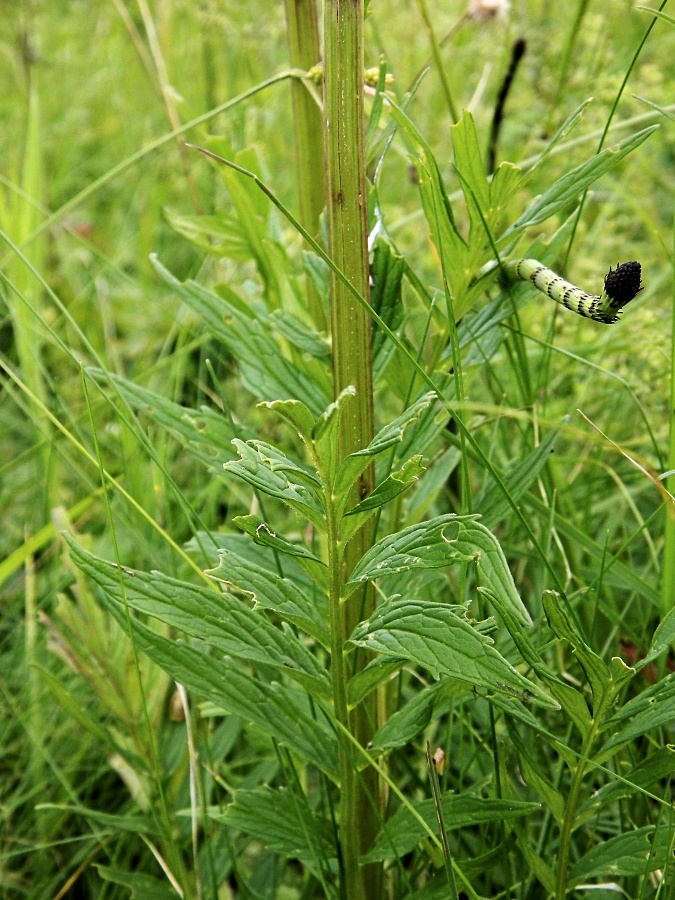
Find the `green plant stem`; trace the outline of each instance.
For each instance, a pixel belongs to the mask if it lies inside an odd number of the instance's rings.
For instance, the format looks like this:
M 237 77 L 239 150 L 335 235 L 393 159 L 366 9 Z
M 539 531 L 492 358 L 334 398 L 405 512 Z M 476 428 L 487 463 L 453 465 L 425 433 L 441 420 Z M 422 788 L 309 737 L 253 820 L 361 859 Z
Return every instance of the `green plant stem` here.
M 666 518 L 665 526 L 662 575 L 661 582 L 662 616 L 666 615 L 675 604 L 675 519 L 670 509 L 666 506 L 665 513 Z M 669 407 L 669 444 L 667 464 L 667 471 L 672 472 L 675 468 L 675 286 L 673 292 L 673 309 L 672 320 L 671 359 L 670 400 Z M 671 494 L 675 494 L 675 475 L 670 475 L 666 482 L 666 488 Z
M 324 130 L 326 165 L 326 193 L 330 259 L 362 297 L 369 297 L 367 198 L 363 92 L 363 1 L 326 0 L 324 7 Z M 356 388 L 356 396 L 346 409 L 340 421 L 339 459 L 368 445 L 374 433 L 370 315 L 341 280 L 331 270 L 331 322 L 335 397 L 349 384 Z M 377 773 L 369 767 L 357 777 L 350 747 L 340 740 L 340 749 L 343 778 L 341 797 L 341 839 L 346 895 L 350 900 L 376 900 L 380 891 L 380 866 L 359 867 L 358 858 L 368 850 L 378 829 L 378 812 L 369 798 L 379 804 L 379 783 Z M 347 543 L 338 572 L 332 574 L 340 579 L 339 601 L 342 615 L 333 614 L 335 625 L 342 627 L 341 635 L 332 635 L 336 654 L 331 661 L 333 677 L 344 677 L 344 642 L 358 622 L 374 608 L 374 593 L 353 592 L 349 598 L 342 600 L 342 583 L 369 546 L 371 529 L 362 529 Z M 377 726 L 376 697 L 374 693 L 349 713 L 349 730 L 360 745 L 367 746 Z M 374 471 L 370 466 L 355 487 L 349 505 L 353 505 L 373 491 Z M 366 655 L 359 654 L 359 663 L 362 667 Z
M 291 84 L 291 90 L 296 148 L 297 179 L 299 195 L 299 218 L 304 227 L 313 237 L 319 239 L 320 217 L 325 205 L 324 184 L 324 162 L 321 111 L 305 83 L 295 78 Z M 321 57 L 316 0 L 285 0 L 289 61 L 293 68 L 308 70 L 319 62 Z M 312 281 L 307 278 L 307 299 L 309 312 L 317 328 L 322 331 L 326 331 L 328 325 L 320 297 Z
M 571 839 L 574 822 L 583 784 L 583 779 L 587 769 L 591 748 L 594 742 L 597 730 L 595 722 L 583 743 L 581 753 L 574 771 L 565 809 L 565 813 L 561 829 L 558 858 L 555 900 L 565 900 L 567 889 L 567 873 L 569 861 Z

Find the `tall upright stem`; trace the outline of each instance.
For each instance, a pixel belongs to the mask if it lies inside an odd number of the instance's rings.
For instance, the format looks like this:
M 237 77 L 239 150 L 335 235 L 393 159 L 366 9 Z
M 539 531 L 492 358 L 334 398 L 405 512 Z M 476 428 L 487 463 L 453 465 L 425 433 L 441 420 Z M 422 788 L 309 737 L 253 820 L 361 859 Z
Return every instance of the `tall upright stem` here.
M 293 111 L 300 221 L 306 230 L 315 238 L 319 237 L 320 217 L 325 205 L 324 182 L 324 154 L 322 130 L 322 113 L 315 99 L 301 80 L 292 79 L 291 90 Z M 318 63 L 321 57 L 316 0 L 285 0 L 290 67 L 307 71 Z M 320 297 L 312 282 L 307 279 L 307 299 L 309 312 L 317 328 L 323 331 L 328 325 Z
M 324 0 L 324 124 L 326 167 L 326 195 L 330 256 L 364 298 L 369 296 L 367 197 L 365 162 L 363 87 L 363 0 Z M 368 445 L 374 432 L 370 317 L 338 279 L 331 275 L 331 321 L 335 396 L 350 384 L 356 388 L 356 396 L 341 418 L 339 449 L 341 458 Z M 353 773 L 345 774 L 341 799 L 341 839 L 347 896 L 352 900 L 376 900 L 380 891 L 380 868 L 375 866 L 359 868 L 358 858 L 369 849 L 378 828 L 378 775 L 370 768 L 357 773 L 350 746 L 341 741 L 342 771 L 349 766 Z M 356 591 L 345 601 L 340 590 L 341 643 L 335 647 L 331 664 L 334 675 L 343 667 L 343 644 L 357 623 L 374 608 L 374 596 Z M 373 694 L 349 713 L 349 728 L 353 736 L 365 747 L 376 730 L 376 698 Z M 369 546 L 370 534 L 361 529 L 346 546 L 340 574 L 341 584 Z M 369 468 L 354 489 L 354 504 L 373 489 L 374 471 Z

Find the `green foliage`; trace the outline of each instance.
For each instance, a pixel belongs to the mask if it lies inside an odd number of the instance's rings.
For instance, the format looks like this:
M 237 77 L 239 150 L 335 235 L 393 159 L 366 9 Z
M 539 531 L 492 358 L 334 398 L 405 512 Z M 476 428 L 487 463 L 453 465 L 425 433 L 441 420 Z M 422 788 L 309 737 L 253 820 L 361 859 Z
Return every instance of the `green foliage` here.
M 531 46 L 506 109 L 497 170 L 488 178 L 482 158 L 502 69 L 503 25 L 465 16 L 463 3 L 428 10 L 442 31 L 444 15 L 456 15 L 442 88 L 434 71 L 403 90 L 428 53 L 424 29 L 410 29 L 410 4 L 370 5 L 367 56 L 388 47 L 373 96 L 367 94 L 371 289 L 375 437 L 345 455 L 342 434 L 361 401 L 352 385 L 334 395 L 331 336 L 318 326 L 329 310 L 329 272 L 321 240 L 304 251 L 292 223 L 297 172 L 283 70 L 284 10 L 273 5 L 157 6 L 157 19 L 94 3 L 91 26 L 38 4 L 28 30 L 42 36 L 40 67 L 27 48 L 16 64 L 17 91 L 0 101 L 2 120 L 19 123 L 0 205 L 1 232 L 25 250 L 43 284 L 4 246 L 2 296 L 4 574 L 0 685 L 3 707 L 1 885 L 11 899 L 61 896 L 70 877 L 82 897 L 345 897 L 346 759 L 355 785 L 378 778 L 386 800 L 376 811 L 379 832 L 360 863 L 382 876 L 383 896 L 568 898 L 616 884 L 629 898 L 669 897 L 675 876 L 672 816 L 675 620 L 662 567 L 667 396 L 659 389 L 667 356 L 662 301 L 670 220 L 672 129 L 624 92 L 605 147 L 596 145 L 650 19 L 619 4 L 570 12 L 527 2 L 511 18 Z M 594 287 L 617 258 L 640 258 L 646 287 L 612 331 L 560 312 L 531 288 L 503 281 L 498 260 L 527 255 L 570 271 L 568 278 Z M 653 105 L 665 107 L 673 87 L 664 65 L 675 45 L 669 17 L 661 16 L 663 47 L 648 39 L 633 77 Z M 191 129 L 190 140 L 258 176 L 259 182 L 178 146 L 165 131 L 246 90 L 221 119 Z M 342 636 L 343 611 L 373 597 L 377 605 Z M 142 165 L 145 144 L 167 150 L 124 181 L 107 175 Z M 445 109 L 449 89 L 467 111 L 453 125 Z M 352 566 L 351 552 L 363 528 L 370 546 Z M 71 74 L 62 64 L 72 40 L 80 45 Z M 88 76 L 98 52 L 112 67 Z M 558 59 L 556 28 L 570 37 Z M 52 310 L 45 283 L 65 302 Z M 486 62 L 495 68 L 473 93 Z M 437 770 L 425 771 L 427 743 Z

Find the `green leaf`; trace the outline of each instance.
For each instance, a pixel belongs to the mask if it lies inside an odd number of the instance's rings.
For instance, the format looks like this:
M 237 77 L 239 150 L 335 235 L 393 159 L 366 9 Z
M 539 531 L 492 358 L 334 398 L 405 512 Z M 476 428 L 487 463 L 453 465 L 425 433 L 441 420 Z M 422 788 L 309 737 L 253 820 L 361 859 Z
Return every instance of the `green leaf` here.
M 62 810 L 72 816 L 80 816 L 110 833 L 128 833 L 137 835 L 141 834 L 155 836 L 159 834 L 157 823 L 151 815 L 144 816 L 111 814 L 92 809 L 88 807 L 69 804 L 43 803 L 36 808 Z
M 593 695 L 594 716 L 598 716 L 603 708 L 610 692 L 610 677 L 606 666 L 601 658 L 587 644 L 579 632 L 570 614 L 563 604 L 562 597 L 553 591 L 545 591 L 543 597 L 543 605 L 550 627 L 557 638 L 565 640 L 572 645 L 575 655 L 579 661 L 588 679 Z
M 621 160 L 644 142 L 660 126 L 656 125 L 645 129 L 619 143 L 615 148 L 608 148 L 563 176 L 550 187 L 540 198 L 536 199 L 526 211 L 505 233 L 503 238 L 513 239 L 517 232 L 541 223 L 559 212 L 570 204 L 599 178 L 618 164 Z
M 193 310 L 203 321 L 210 333 L 224 344 L 238 364 L 243 384 L 254 395 L 266 400 L 293 398 L 303 401 L 316 416 L 327 406 L 328 398 L 302 370 L 285 358 L 261 321 L 251 313 L 247 315 L 239 309 L 238 305 L 210 291 L 193 281 L 180 282 L 153 255 L 150 260 L 160 276 Z M 234 293 L 224 287 L 221 292 L 229 296 Z
M 576 828 L 598 815 L 601 808 L 629 797 L 638 792 L 644 791 L 652 785 L 660 782 L 665 783 L 675 774 L 675 746 L 668 745 L 658 748 L 621 778 L 615 776 L 614 780 L 595 791 L 580 807 L 575 823 Z
M 661 621 L 656 630 L 653 636 L 650 648 L 644 659 L 636 663 L 634 667 L 637 672 L 666 652 L 668 652 L 671 646 L 675 641 L 675 608 L 672 608 Z
M 242 594 L 249 596 L 256 605 L 276 612 L 285 620 L 294 624 L 321 643 L 327 650 L 330 646 L 330 635 L 326 620 L 321 611 L 327 611 L 327 600 L 325 596 L 311 598 L 306 595 L 297 581 L 284 577 L 257 564 L 228 549 L 222 549 L 218 551 L 219 563 L 217 567 L 207 571 L 209 576 L 220 581 Z
M 133 409 L 137 410 L 173 435 L 189 450 L 191 455 L 213 471 L 222 476 L 222 464 L 235 458 L 235 453 L 231 446 L 232 439 L 236 436 L 228 419 L 223 413 L 206 407 L 198 409 L 181 406 L 148 389 L 135 384 L 123 378 L 95 368 L 87 368 L 87 372 L 97 383 L 109 385 Z M 239 436 L 247 436 L 246 428 L 241 428 L 238 432 Z
M 296 316 L 290 313 L 280 310 L 275 310 L 270 314 L 269 321 L 271 328 L 285 339 L 294 347 L 302 353 L 317 359 L 329 362 L 331 358 L 331 349 L 329 345 L 318 333 Z
M 235 475 L 256 489 L 268 495 L 279 499 L 308 519 L 318 530 L 325 531 L 326 525 L 323 509 L 316 496 L 322 486 L 315 473 L 308 468 L 293 460 L 272 446 L 259 441 L 250 441 L 246 443 L 234 438 L 233 443 L 241 458 L 224 464 L 225 471 Z M 304 485 L 310 485 L 312 489 L 308 490 Z
M 598 755 L 599 760 L 607 758 L 619 747 L 656 728 L 671 726 L 675 715 L 675 672 L 648 688 L 626 703 L 612 718 L 607 724 L 607 728 L 616 729 L 628 719 L 634 717 L 632 722 L 615 733 L 602 748 Z
M 435 709 L 449 697 L 468 690 L 466 680 L 445 678 L 435 684 L 429 685 L 414 695 L 403 707 L 392 714 L 382 727 L 378 730 L 369 747 L 373 752 L 393 749 L 404 746 L 414 739 L 425 729 L 432 719 Z
M 511 800 L 487 799 L 470 795 L 456 795 L 446 793 L 441 799 L 441 805 L 445 826 L 448 831 L 487 824 L 529 815 L 541 808 L 539 804 Z M 365 863 L 381 861 L 401 856 L 413 850 L 427 834 L 423 827 L 406 807 L 401 806 L 383 827 L 376 840 L 373 848 L 361 861 Z M 438 825 L 433 799 L 429 799 L 416 804 L 414 808 L 432 831 L 437 831 Z
M 373 512 L 404 492 L 412 485 L 425 470 L 421 463 L 421 456 L 416 456 L 407 460 L 401 469 L 393 472 L 379 484 L 365 499 L 350 510 L 346 515 L 350 520 L 342 523 L 340 538 L 343 543 L 347 542 L 353 534 L 370 516 Z
M 583 694 L 571 685 L 563 681 L 550 671 L 533 645 L 520 622 L 516 619 L 511 610 L 505 606 L 500 598 L 488 589 L 479 588 L 480 592 L 490 601 L 501 617 L 518 650 L 525 661 L 545 684 L 550 692 L 578 728 L 585 738 L 588 734 L 592 724 L 590 714 Z M 529 723 L 531 727 L 539 728 L 538 723 Z
M 171 227 L 179 234 L 204 251 L 217 257 L 241 261 L 246 261 L 252 258 L 248 242 L 239 221 L 234 217 L 221 212 L 214 215 L 184 215 L 165 207 L 164 212 Z
M 416 154 L 413 161 L 417 171 L 420 192 L 426 220 L 430 230 L 432 239 L 443 259 L 445 272 L 454 295 L 459 296 L 464 294 L 468 276 L 466 243 L 457 229 L 438 165 L 428 145 L 405 112 L 394 104 L 390 103 L 390 113 L 412 145 Z
M 469 624 L 463 607 L 420 601 L 407 600 L 383 603 L 368 620 L 359 624 L 347 643 L 396 659 L 404 658 L 424 667 L 436 678 L 442 674 L 463 680 L 474 686 L 528 700 L 548 708 L 557 708 L 557 704 L 540 688 L 520 674 L 495 648 L 492 639 Z
M 144 873 L 125 870 L 112 866 L 106 866 L 95 863 L 95 867 L 103 881 L 119 885 L 129 889 L 129 900 L 176 900 L 177 895 L 174 887 L 165 880 L 161 880 Z
M 527 457 L 512 468 L 502 477 L 513 501 L 517 502 L 529 489 L 535 481 L 549 458 L 559 436 L 559 431 L 551 431 Z M 512 513 L 512 508 L 502 491 L 497 489 L 494 480 L 490 478 L 481 491 L 474 508 L 481 512 L 481 520 L 490 530 Z
M 257 726 L 261 731 L 283 744 L 302 759 L 315 765 L 333 779 L 337 779 L 337 744 L 334 732 L 320 719 L 315 718 L 295 699 L 291 690 L 280 683 L 269 684 L 253 677 L 229 659 L 220 659 L 207 653 L 201 648 L 176 642 L 157 633 L 137 619 L 131 619 L 133 636 L 139 649 L 146 654 L 175 680 L 228 713 L 237 715 Z M 107 598 L 103 591 L 99 595 L 105 607 L 124 627 L 128 623 L 124 612 L 116 602 Z
M 385 239 L 378 237 L 375 242 L 371 267 L 372 286 L 369 299 L 371 306 L 392 331 L 396 331 L 403 320 L 403 309 L 401 295 L 401 283 L 406 262 Z M 374 379 L 378 381 L 378 373 L 382 371 L 391 354 L 395 349 L 385 333 L 373 322 L 372 346 Z
M 416 568 L 443 568 L 458 562 L 474 561 L 480 581 L 501 598 L 501 602 L 511 610 L 521 624 L 531 625 L 532 621 L 517 592 L 501 547 L 490 531 L 478 522 L 474 516 L 459 516 L 448 514 L 409 527 L 378 542 L 360 560 L 347 583 L 352 589 L 364 582 L 387 575 L 396 574 Z
M 283 400 L 265 401 L 258 404 L 258 408 L 266 408 L 274 412 L 294 427 L 303 440 L 309 441 L 315 421 L 314 417 L 305 404 L 298 400 Z
M 407 661 L 403 659 L 377 657 L 370 661 L 366 667 L 358 672 L 349 679 L 347 686 L 347 700 L 350 708 L 355 707 L 377 687 L 385 681 L 390 680 L 391 676 L 405 666 Z
M 304 798 L 294 798 L 290 792 L 284 789 L 274 790 L 267 786 L 254 790 L 237 790 L 233 803 L 228 806 L 220 821 L 237 830 L 256 838 L 267 848 L 286 858 L 299 859 L 317 864 L 336 857 L 336 849 L 329 837 L 331 830 L 330 824 L 309 808 Z
M 339 443 L 341 418 L 352 398 L 356 396 L 355 388 L 351 385 L 342 390 L 334 402 L 330 404 L 317 420 L 312 431 L 312 440 L 316 457 L 322 467 L 327 485 L 333 485 L 340 461 Z
M 125 598 L 130 607 L 206 643 L 223 654 L 271 666 L 285 672 L 313 693 L 328 700 L 332 695 L 329 678 L 324 668 L 288 628 L 280 630 L 261 612 L 251 609 L 229 594 L 222 594 L 155 572 L 150 574 L 117 566 L 87 553 L 72 538 L 66 538 L 70 548 L 73 562 L 104 591 L 123 610 Z
M 354 483 L 368 467 L 374 457 L 395 445 L 401 443 L 407 428 L 413 423 L 419 419 L 423 412 L 429 408 L 436 399 L 435 393 L 428 392 L 412 404 L 400 415 L 381 429 L 366 448 L 355 452 L 346 457 L 340 467 L 335 481 L 334 494 L 339 498 L 345 498 L 337 508 L 342 509 L 347 501 L 350 489 Z
M 514 746 L 518 755 L 520 773 L 525 783 L 532 788 L 540 795 L 546 806 L 559 824 L 563 822 L 566 808 L 565 800 L 558 790 L 553 786 L 541 769 L 535 758 L 508 717 L 506 718 L 510 739 Z
M 585 882 L 588 878 L 640 875 L 665 867 L 672 859 L 672 842 L 675 837 L 670 828 L 663 826 L 657 829 L 650 825 L 608 839 L 597 845 L 572 867 L 569 875 L 570 887 Z
M 478 236 L 482 244 L 488 242 L 480 212 L 487 221 L 490 207 L 490 190 L 481 155 L 474 121 L 470 112 L 465 111 L 459 121 L 451 127 L 452 138 L 455 160 L 455 166 L 460 176 L 460 186 L 464 194 L 471 221 L 472 232 L 478 232 Z M 477 239 L 472 233 L 472 243 Z
M 294 544 L 279 536 L 263 522 L 255 516 L 248 515 L 246 516 L 238 516 L 233 519 L 234 524 L 252 537 L 254 541 L 262 546 L 270 548 L 279 553 L 290 555 L 316 582 L 324 592 L 328 592 L 329 583 L 328 570 L 325 564 L 300 544 Z

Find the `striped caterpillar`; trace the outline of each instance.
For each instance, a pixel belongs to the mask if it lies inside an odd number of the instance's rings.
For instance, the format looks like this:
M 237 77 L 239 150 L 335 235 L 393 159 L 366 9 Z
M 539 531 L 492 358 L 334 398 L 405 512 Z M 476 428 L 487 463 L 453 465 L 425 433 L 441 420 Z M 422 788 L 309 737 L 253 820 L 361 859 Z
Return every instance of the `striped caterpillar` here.
M 537 289 L 565 307 L 583 316 L 605 324 L 611 324 L 617 321 L 622 310 L 642 289 L 641 282 L 641 264 L 634 260 L 619 264 L 615 270 L 611 268 L 605 277 L 603 290 L 600 296 L 588 293 L 570 283 L 536 260 L 527 258 L 503 264 L 505 271 L 511 278 L 531 281 Z

